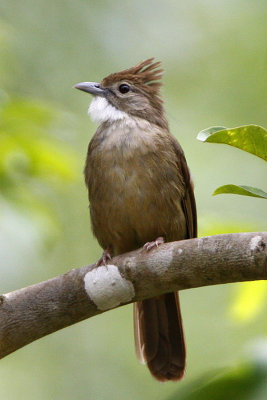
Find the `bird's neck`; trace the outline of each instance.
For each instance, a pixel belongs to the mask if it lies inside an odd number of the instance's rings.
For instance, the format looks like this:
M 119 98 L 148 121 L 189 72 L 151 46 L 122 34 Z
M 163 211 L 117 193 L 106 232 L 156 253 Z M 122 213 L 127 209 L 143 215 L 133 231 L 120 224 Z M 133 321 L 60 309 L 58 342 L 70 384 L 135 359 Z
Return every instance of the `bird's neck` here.
M 140 115 L 134 116 L 123 111 L 117 108 L 108 102 L 104 97 L 97 96 L 93 98 L 88 110 L 88 113 L 93 121 L 100 124 L 104 123 L 108 123 L 123 122 L 130 125 L 134 123 L 137 120 L 143 119 L 149 123 L 156 125 L 160 127 L 168 130 L 168 124 L 164 114 L 162 115 L 155 113 L 149 117 L 144 109 L 143 115 L 140 111 Z

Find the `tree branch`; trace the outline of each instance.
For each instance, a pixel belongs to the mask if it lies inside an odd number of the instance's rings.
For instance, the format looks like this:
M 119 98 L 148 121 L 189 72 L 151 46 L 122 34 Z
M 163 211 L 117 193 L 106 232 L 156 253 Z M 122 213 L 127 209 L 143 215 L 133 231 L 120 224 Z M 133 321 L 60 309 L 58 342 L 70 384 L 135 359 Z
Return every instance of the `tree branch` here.
M 267 279 L 267 231 L 257 233 L 238 233 L 212 236 L 163 244 L 157 249 L 147 252 L 142 249 L 113 258 L 110 265 L 94 268 L 94 264 L 70 271 L 64 275 L 0 296 L 0 358 L 39 338 L 65 327 L 113 308 L 147 298 L 157 296 L 168 292 L 210 285 Z

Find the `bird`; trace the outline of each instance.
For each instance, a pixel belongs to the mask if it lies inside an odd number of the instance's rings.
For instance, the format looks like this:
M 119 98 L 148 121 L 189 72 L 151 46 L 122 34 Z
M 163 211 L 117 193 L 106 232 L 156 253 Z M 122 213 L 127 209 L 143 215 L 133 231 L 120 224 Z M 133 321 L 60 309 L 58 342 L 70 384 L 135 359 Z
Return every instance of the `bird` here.
M 161 92 L 163 70 L 160 61 L 149 58 L 130 68 L 108 75 L 98 83 L 94 82 L 78 82 L 74 87 L 93 96 L 88 112 L 92 120 L 98 123 L 98 127 L 89 144 L 84 171 L 85 181 L 89 195 L 91 224 L 93 232 L 103 250 L 103 254 L 96 265 L 106 265 L 112 257 L 124 253 L 143 247 L 146 252 L 155 251 L 162 243 L 192 238 L 197 236 L 197 217 L 193 183 L 183 150 L 177 140 L 170 132 Z M 186 362 L 186 349 L 178 293 L 168 293 L 159 296 L 134 303 L 134 329 L 136 353 L 140 361 L 146 363 L 152 376 L 159 381 L 178 381 L 184 377 Z

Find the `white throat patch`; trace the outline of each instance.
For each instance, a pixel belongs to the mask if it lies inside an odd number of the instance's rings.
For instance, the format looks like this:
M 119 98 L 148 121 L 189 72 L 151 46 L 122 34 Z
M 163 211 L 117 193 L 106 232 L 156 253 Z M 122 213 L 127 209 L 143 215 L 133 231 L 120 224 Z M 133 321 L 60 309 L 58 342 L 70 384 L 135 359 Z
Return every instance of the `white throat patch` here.
M 96 96 L 95 96 L 92 101 L 89 107 L 88 112 L 92 120 L 92 121 L 101 123 L 109 120 L 112 121 L 120 120 L 124 119 L 129 118 L 128 114 L 124 112 L 119 110 L 108 102 L 104 97 Z

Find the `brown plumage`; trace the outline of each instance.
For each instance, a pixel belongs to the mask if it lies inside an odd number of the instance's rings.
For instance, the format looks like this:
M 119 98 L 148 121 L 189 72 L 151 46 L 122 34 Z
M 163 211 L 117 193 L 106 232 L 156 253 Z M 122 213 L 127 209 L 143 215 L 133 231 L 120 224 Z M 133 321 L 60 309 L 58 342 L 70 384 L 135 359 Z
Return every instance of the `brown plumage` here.
M 103 249 L 107 250 L 99 261 L 106 262 L 109 254 L 112 256 L 136 249 L 148 242 L 153 242 L 146 247 L 154 247 L 156 238 L 162 237 L 168 242 L 197 236 L 197 223 L 195 202 L 190 175 L 183 152 L 179 144 L 169 131 L 160 94 L 160 80 L 163 70 L 159 69 L 160 63 L 149 59 L 134 67 L 108 76 L 102 80 L 100 84 L 86 82 L 76 85 L 78 89 L 91 93 L 94 98 L 88 111 L 94 119 L 101 123 L 89 145 L 85 169 L 85 180 L 89 190 L 90 210 L 93 231 Z M 134 309 L 136 351 L 139 359 L 146 362 L 152 375 L 160 381 L 177 380 L 183 378 L 185 367 L 185 346 L 178 294 L 170 293 L 165 295 L 136 303 Z

